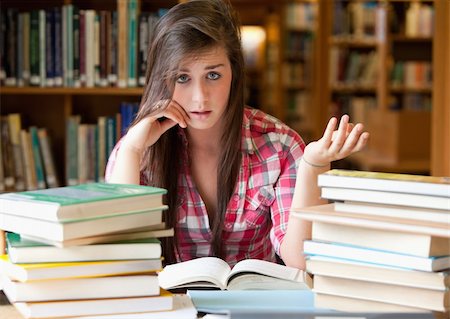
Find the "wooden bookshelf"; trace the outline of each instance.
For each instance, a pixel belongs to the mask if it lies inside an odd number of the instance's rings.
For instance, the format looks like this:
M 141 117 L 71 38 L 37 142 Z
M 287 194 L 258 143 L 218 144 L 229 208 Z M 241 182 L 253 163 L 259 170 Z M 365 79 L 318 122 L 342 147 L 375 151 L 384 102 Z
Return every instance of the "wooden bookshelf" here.
M 326 121 L 330 115 L 340 115 L 348 112 L 354 119 L 364 122 L 371 135 L 368 148 L 360 154 L 351 158 L 352 165 L 369 170 L 421 173 L 427 174 L 431 173 L 431 130 L 436 117 L 434 111 L 442 115 L 443 100 L 434 99 L 436 85 L 433 80 L 444 57 L 443 47 L 440 54 L 434 54 L 436 43 L 448 43 L 441 30 L 443 23 L 431 18 L 431 11 L 437 12 L 437 2 L 409 0 L 395 1 L 365 1 L 346 0 L 331 2 L 323 0 L 320 21 L 323 30 L 320 42 L 324 51 L 332 53 L 323 55 L 326 59 L 321 76 L 324 95 L 322 99 L 322 122 Z M 349 56 L 354 55 L 354 60 L 365 60 L 363 55 L 368 52 L 374 52 L 377 57 L 376 79 L 372 86 L 368 85 L 361 86 L 359 81 L 335 81 L 334 77 L 337 61 L 333 54 L 343 58 L 344 62 L 351 60 Z M 421 30 L 410 27 L 419 24 L 411 19 L 423 14 L 428 22 Z M 369 98 L 373 101 L 364 107 L 361 103 L 354 105 L 354 100 Z M 400 80 L 393 77 L 399 69 L 403 72 Z M 353 12 L 354 20 L 348 20 L 348 12 Z M 353 73 L 350 66 L 345 75 Z M 449 12 L 442 10 L 441 17 Z M 367 25 L 367 21 L 372 21 L 373 25 Z

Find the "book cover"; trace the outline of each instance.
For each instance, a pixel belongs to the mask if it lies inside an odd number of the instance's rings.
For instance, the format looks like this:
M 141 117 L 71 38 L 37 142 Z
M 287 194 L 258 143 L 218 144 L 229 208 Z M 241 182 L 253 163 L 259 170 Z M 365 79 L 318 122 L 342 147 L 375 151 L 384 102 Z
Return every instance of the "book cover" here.
M 154 312 L 154 314 L 165 311 L 171 313 L 174 306 L 174 298 L 172 293 L 162 290 L 159 296 L 104 299 L 79 300 L 65 301 L 39 302 L 19 302 L 14 304 L 19 312 L 27 318 L 48 318 L 74 316 L 92 316 L 109 315 L 116 315 L 122 318 L 128 314 L 141 315 L 146 312 Z
M 443 270 L 448 268 L 450 263 L 450 256 L 434 257 L 420 257 L 386 251 L 362 248 L 356 246 L 332 243 L 318 242 L 307 240 L 304 243 L 304 252 L 306 255 L 330 257 L 360 262 L 364 262 L 379 265 L 389 266 L 407 269 L 426 271 L 430 272 Z
M 411 307 L 416 307 L 421 309 L 439 311 L 448 311 L 450 304 L 450 290 L 437 290 L 417 288 L 365 281 L 347 279 L 317 275 L 314 278 L 314 292 L 342 296 L 388 303 Z
M 162 269 L 162 262 L 161 258 L 153 259 L 125 260 L 109 260 L 80 262 L 42 263 L 12 263 L 9 259 L 7 254 L 0 256 L 0 274 L 6 275 L 12 280 L 22 282 L 27 282 L 47 280 L 85 278 L 129 275 L 146 274 L 154 274 Z
M 159 283 L 162 288 L 167 289 L 201 287 L 218 288 L 224 290 L 284 289 L 286 290 L 309 289 L 312 287 L 312 279 L 308 274 L 299 269 L 286 266 L 262 260 L 252 259 L 248 259 L 240 261 L 231 269 L 229 265 L 222 259 L 215 257 L 204 257 L 166 266 L 158 275 Z
M 158 284 L 157 276 L 153 275 L 141 275 L 119 276 L 98 277 L 67 279 L 44 280 L 40 281 L 22 282 L 12 281 L 9 277 L 2 275 L 0 280 L 4 291 L 10 302 L 28 302 L 66 300 L 84 299 L 115 298 L 154 296 L 159 295 L 160 291 Z
M 52 241 L 63 242 L 67 240 L 93 236 L 143 227 L 162 223 L 162 218 L 163 206 L 152 210 L 140 211 L 136 211 L 108 216 L 88 218 L 77 220 L 72 220 L 64 223 L 0 213 L 0 229 L 21 234 Z
M 334 201 L 348 201 L 363 202 L 393 205 L 415 207 L 430 209 L 439 209 L 448 211 L 450 208 L 450 196 L 442 196 L 422 195 L 410 193 L 397 193 L 389 191 L 370 190 L 350 188 L 332 187 L 321 186 L 321 197 L 327 199 Z
M 118 214 L 135 211 L 147 210 L 158 207 L 163 210 L 162 197 L 167 191 L 165 189 L 147 186 L 124 184 L 93 183 L 40 190 L 0 194 L 0 204 L 3 213 L 52 221 L 64 221 Z
M 61 248 L 49 245 L 33 240 L 25 238 L 15 233 L 8 232 L 6 235 L 6 240 L 8 256 L 13 263 L 35 263 L 89 261 L 114 260 L 149 259 L 161 257 L 161 244 L 159 240 L 155 238 L 146 238 L 99 244 L 80 245 L 76 246 Z
M 431 225 L 426 222 L 416 221 L 411 220 L 406 223 L 404 221 L 394 220 L 388 217 L 384 218 L 377 216 L 376 217 L 351 214 L 347 214 L 344 212 L 338 212 L 333 209 L 333 204 L 326 204 L 324 205 L 320 205 L 307 207 L 300 209 L 292 209 L 291 213 L 294 217 L 312 221 L 353 226 L 392 231 L 410 233 L 429 235 L 439 237 L 450 238 L 450 229 L 445 225 Z
M 361 261 L 355 261 L 323 256 L 308 256 L 306 262 L 306 270 L 313 275 L 321 275 L 333 277 L 361 280 L 421 288 L 439 290 L 445 290 L 449 288 L 450 284 L 450 274 L 448 270 L 433 272 L 421 271 L 374 264 Z
M 388 192 L 405 193 L 423 195 L 450 197 L 450 177 L 440 177 L 420 175 L 404 174 L 364 171 L 334 169 L 318 176 L 318 186 L 337 187 L 383 191 Z
M 319 241 L 332 242 L 388 251 L 424 257 L 449 255 L 450 251 L 450 238 L 440 237 L 424 234 L 410 233 L 381 229 L 373 229 L 365 227 L 363 221 L 361 226 L 353 225 L 345 225 L 315 221 L 313 221 L 312 230 L 312 240 Z

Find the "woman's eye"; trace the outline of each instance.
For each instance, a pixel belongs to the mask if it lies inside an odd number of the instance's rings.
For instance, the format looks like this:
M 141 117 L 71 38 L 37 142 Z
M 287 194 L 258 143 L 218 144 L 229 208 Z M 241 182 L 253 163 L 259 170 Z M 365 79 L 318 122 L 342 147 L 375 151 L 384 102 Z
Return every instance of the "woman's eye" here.
M 207 78 L 212 80 L 216 80 L 220 78 L 221 76 L 221 75 L 215 72 L 210 72 L 207 74 Z
M 186 83 L 189 79 L 190 78 L 186 75 L 182 75 L 178 76 L 178 77 L 176 81 L 178 83 Z

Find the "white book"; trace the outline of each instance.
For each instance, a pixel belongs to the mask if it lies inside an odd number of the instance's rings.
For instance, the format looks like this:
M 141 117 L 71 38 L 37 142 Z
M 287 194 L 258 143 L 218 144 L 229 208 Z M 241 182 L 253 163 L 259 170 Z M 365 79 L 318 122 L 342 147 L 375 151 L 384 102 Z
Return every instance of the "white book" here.
M 85 319 L 197 319 L 197 311 L 192 301 L 188 295 L 182 294 L 174 294 L 173 299 L 173 309 L 170 311 L 156 311 L 137 313 L 132 313 L 114 314 L 98 316 L 93 315 L 86 316 L 82 318 Z M 64 319 L 81 319 L 80 317 L 70 317 Z
M 450 252 L 450 238 L 433 236 L 425 234 L 409 233 L 394 230 L 376 229 L 366 228 L 362 222 L 361 226 L 355 225 L 344 225 L 332 223 L 313 221 L 312 230 L 312 239 L 316 241 L 333 242 L 343 244 L 353 245 L 365 248 L 377 249 L 423 257 L 448 255 Z
M 450 211 L 450 197 L 443 197 L 427 195 L 422 195 L 403 193 L 395 193 L 388 191 L 367 190 L 347 188 L 329 187 L 321 187 L 321 197 L 327 199 L 337 201 L 351 201 L 384 204 L 404 206 L 408 206 L 434 209 L 438 209 Z
M 335 211 L 376 216 L 381 216 L 406 220 L 422 221 L 439 224 L 446 225 L 446 227 L 450 227 L 450 215 L 448 211 L 435 209 L 430 209 L 411 207 L 384 204 L 366 203 L 347 201 L 343 202 L 335 202 L 334 205 Z
M 318 176 L 318 186 L 372 190 L 388 192 L 435 196 L 442 197 L 450 197 L 450 177 L 439 177 L 419 175 L 387 173 L 350 170 L 334 169 Z
M 7 276 L 14 281 L 25 282 L 29 282 L 38 280 L 73 279 L 77 278 L 98 277 L 138 274 L 149 273 L 153 273 L 162 269 L 162 263 L 161 258 L 157 259 L 131 260 L 100 261 L 78 262 L 50 263 L 35 263 L 23 264 L 13 263 L 8 260 L 6 255 L 0 256 L 0 273 Z
M 443 312 L 449 310 L 450 304 L 450 290 L 435 290 L 409 287 L 405 286 L 371 282 L 367 281 L 355 280 L 317 275 L 314 278 L 314 292 L 319 293 L 328 294 L 380 302 L 385 302 L 399 305 Z
M 40 281 L 22 282 L 13 281 L 6 276 L 2 275 L 1 278 L 3 289 L 10 302 L 30 302 L 60 300 L 90 299 L 107 298 L 123 298 L 128 297 L 151 296 L 159 295 L 160 291 L 158 284 L 158 280 L 156 275 L 145 275 L 117 276 L 86 278 L 44 280 Z
M 0 229 L 16 233 L 24 234 L 38 238 L 42 238 L 61 242 L 67 240 L 92 236 L 132 229 L 141 227 L 145 225 L 159 224 L 162 220 L 162 208 L 151 211 L 135 212 L 107 217 L 86 219 L 78 221 L 73 221 L 64 223 L 54 222 L 0 213 Z
M 61 262 L 90 261 L 113 260 L 148 259 L 161 258 L 161 244 L 159 240 L 155 238 L 150 238 L 99 244 L 80 245 L 62 248 L 48 245 L 22 237 L 14 233 L 6 233 L 6 242 L 9 259 L 14 263 L 38 263 Z
M 248 259 L 240 261 L 231 269 L 229 265 L 222 259 L 215 257 L 204 257 L 166 266 L 158 275 L 159 283 L 163 289 L 168 289 L 194 287 L 210 287 L 230 290 L 279 289 L 309 289 L 312 285 L 312 279 L 308 274 L 299 269 L 285 266 L 268 261 L 253 259 Z
M 310 273 L 316 275 L 322 275 L 326 276 L 376 282 L 413 287 L 437 290 L 447 290 L 450 286 L 450 278 L 448 270 L 437 272 L 432 272 L 413 270 L 381 265 L 378 265 L 360 261 L 345 260 L 340 258 L 336 258 L 323 256 L 308 256 L 306 263 L 306 270 Z
M 364 248 L 348 245 L 342 245 L 333 243 L 317 242 L 308 240 L 304 242 L 304 254 L 315 256 L 323 256 L 363 262 L 409 269 L 425 271 L 437 271 L 446 269 L 450 267 L 450 256 L 434 257 L 419 257 L 386 251 Z
M 136 314 L 146 312 L 159 312 L 166 311 L 170 313 L 173 308 L 173 295 L 168 292 L 162 292 L 160 296 L 144 297 L 121 298 L 105 299 L 81 300 L 43 302 L 21 302 L 15 303 L 16 309 L 26 318 L 48 318 L 74 316 L 93 316 L 98 315 L 102 318 L 104 317 L 99 315 L 113 315 L 121 316 L 131 313 Z

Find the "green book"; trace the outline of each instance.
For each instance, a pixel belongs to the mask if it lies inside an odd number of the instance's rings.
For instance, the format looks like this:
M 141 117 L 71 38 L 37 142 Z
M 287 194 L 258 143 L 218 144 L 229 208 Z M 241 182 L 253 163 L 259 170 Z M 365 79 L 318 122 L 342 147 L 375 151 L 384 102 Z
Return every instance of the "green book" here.
M 0 194 L 0 202 L 1 212 L 5 214 L 55 222 L 67 222 L 74 220 L 101 218 L 109 216 L 120 215 L 142 211 L 147 211 L 157 209 L 163 210 L 167 207 L 163 204 L 163 195 L 167 192 L 165 189 L 147 186 L 127 184 L 90 183 L 84 184 L 39 190 L 11 193 Z

